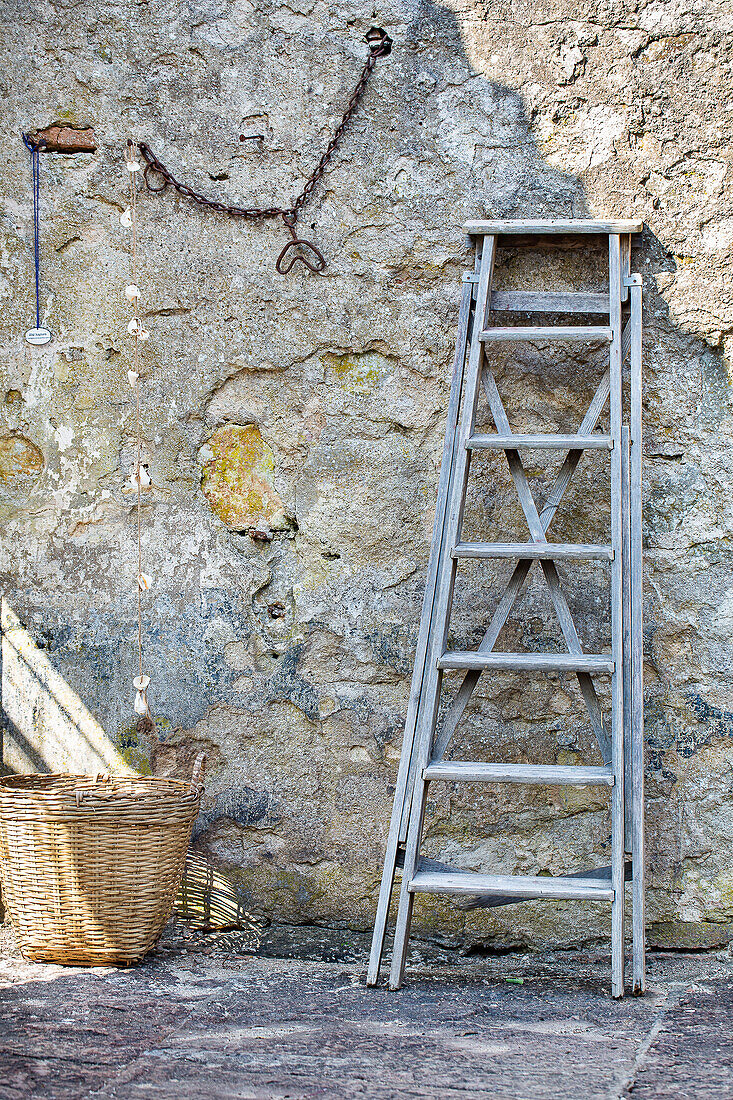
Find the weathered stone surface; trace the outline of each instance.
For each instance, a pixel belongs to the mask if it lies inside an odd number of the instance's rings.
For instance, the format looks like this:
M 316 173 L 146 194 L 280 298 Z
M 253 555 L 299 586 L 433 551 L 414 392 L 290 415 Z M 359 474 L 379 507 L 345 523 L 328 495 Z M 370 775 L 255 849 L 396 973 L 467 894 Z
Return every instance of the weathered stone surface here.
M 2 375 L 0 438 L 12 441 L 12 482 L 0 481 L 2 589 L 38 646 L 107 730 L 111 749 L 138 766 L 184 771 L 200 744 L 212 767 L 196 845 L 264 913 L 364 929 L 372 918 L 404 716 L 430 535 L 461 273 L 472 260 L 460 224 L 474 216 L 637 216 L 647 224 L 632 261 L 645 285 L 646 724 L 648 748 L 650 921 L 725 928 L 733 919 L 731 887 L 733 679 L 731 675 L 733 490 L 731 401 L 731 19 L 722 3 L 509 2 L 388 0 L 367 13 L 355 5 L 206 3 L 139 5 L 50 1 L 40 8 L 12 2 L 4 6 L 0 272 Z M 142 556 L 157 585 L 145 602 L 149 697 L 164 739 L 157 747 L 139 742 L 132 723 L 137 525 L 122 486 L 134 454 L 124 287 L 129 280 L 129 234 L 118 224 L 128 185 L 121 152 L 127 138 L 145 139 L 178 176 L 225 201 L 292 201 L 329 139 L 362 64 L 369 21 L 384 26 L 396 41 L 299 223 L 329 259 L 324 276 L 274 273 L 284 227 L 232 220 L 166 193 L 140 195 L 140 283 L 150 336 L 142 372 L 144 452 L 156 488 L 145 499 Z M 606 803 L 591 792 L 445 790 L 431 798 L 430 854 L 468 866 L 532 873 L 608 863 Z M 485 684 L 467 715 L 460 750 L 513 760 L 595 759 L 574 684 L 553 676 L 527 685 L 505 675 Z M 593 940 L 608 933 L 607 912 L 557 904 L 466 914 L 434 898 L 416 907 L 415 928 L 479 945 Z M 498 360 L 497 379 L 520 427 L 573 430 L 598 374 L 599 360 L 571 349 L 543 362 L 535 351 Z M 55 333 L 52 344 L 32 349 L 22 339 L 34 316 L 30 179 L 20 132 L 59 122 L 94 127 L 98 152 L 42 157 L 42 321 Z M 599 286 L 603 271 L 598 255 L 522 256 L 509 252 L 496 268 L 499 286 Z M 601 461 L 586 463 L 553 528 L 558 538 L 601 539 L 608 507 Z M 473 530 L 525 534 L 498 460 L 484 459 L 468 507 Z M 475 568 L 460 571 L 452 640 L 474 644 L 499 592 L 503 573 Z M 602 569 L 563 573 L 581 637 L 591 649 L 608 641 L 608 610 Z M 551 645 L 558 635 L 551 606 L 535 580 L 501 642 Z M 531 472 L 540 498 L 553 472 L 538 464 Z M 242 534 L 262 521 L 269 541 Z
M 652 956 L 653 993 L 615 1003 L 607 993 L 607 957 L 587 952 L 466 958 L 412 944 L 408 986 L 396 994 L 363 986 L 365 953 L 353 944 L 355 937 L 323 929 L 279 927 L 275 932 L 281 958 L 267 957 L 267 939 L 258 958 L 241 949 L 233 933 L 207 937 L 178 927 L 140 966 L 124 971 L 102 968 L 83 970 L 23 962 L 5 937 L 0 958 L 0 1097 L 4 1100 L 71 1100 L 96 1094 L 112 1100 L 196 1098 L 323 1100 L 442 1100 L 446 1098 L 514 1100 L 621 1100 L 630 1096 L 661 1100 L 729 1100 L 733 1060 L 728 1023 L 733 1001 L 730 958 L 719 956 Z

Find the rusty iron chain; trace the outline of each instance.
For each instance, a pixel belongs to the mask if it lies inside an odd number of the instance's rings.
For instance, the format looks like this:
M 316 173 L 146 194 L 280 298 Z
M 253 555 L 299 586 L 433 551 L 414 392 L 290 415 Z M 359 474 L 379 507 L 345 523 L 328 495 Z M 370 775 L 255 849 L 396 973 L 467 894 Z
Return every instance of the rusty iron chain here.
M 364 39 L 369 44 L 369 54 L 340 122 L 320 160 L 299 194 L 290 207 L 247 207 L 229 204 L 207 197 L 176 178 L 172 173 L 155 155 L 147 144 L 141 142 L 138 147 L 146 165 L 143 173 L 148 190 L 161 193 L 170 185 L 182 196 L 210 209 L 251 220 L 262 220 L 281 217 L 288 229 L 292 238 L 281 252 L 276 263 L 276 268 L 281 275 L 287 273 L 295 262 L 302 262 L 311 272 L 320 273 L 326 266 L 326 260 L 313 243 L 297 237 L 294 228 L 300 211 L 308 201 L 327 168 L 361 100 L 378 59 L 390 55 L 392 40 L 383 29 L 371 27 Z M 302 254 L 294 255 L 288 267 L 283 266 L 284 256 L 298 245 L 301 251 L 308 249 L 315 255 L 313 260 Z M 160 187 L 150 182 L 150 173 L 162 180 Z

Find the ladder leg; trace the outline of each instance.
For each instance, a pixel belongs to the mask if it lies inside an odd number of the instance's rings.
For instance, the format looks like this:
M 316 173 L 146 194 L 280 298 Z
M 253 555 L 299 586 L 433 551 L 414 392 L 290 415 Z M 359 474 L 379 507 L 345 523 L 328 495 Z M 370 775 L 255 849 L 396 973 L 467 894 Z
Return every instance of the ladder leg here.
M 610 352 L 610 429 L 615 444 L 611 452 L 611 540 L 614 552 L 611 568 L 611 629 L 614 670 L 611 683 L 612 699 L 612 764 L 615 780 L 611 793 L 611 861 L 614 895 L 611 918 L 611 948 L 612 994 L 616 999 L 624 995 L 624 786 L 622 596 L 623 585 L 621 493 L 622 489 L 621 464 L 622 366 L 621 317 L 621 295 L 622 291 L 620 237 L 612 233 L 609 237 L 609 269 L 610 323 L 613 335 Z
M 405 858 L 396 925 L 390 981 L 390 989 L 398 989 L 402 984 L 414 897 L 409 888 L 417 867 L 422 830 L 426 791 L 423 770 L 428 764 L 434 734 L 440 696 L 441 674 L 438 668 L 438 660 L 446 644 L 456 565 L 451 553 L 458 540 L 464 509 L 470 455 L 466 443 L 472 431 L 478 394 L 483 351 L 480 335 L 488 314 L 496 244 L 494 236 L 484 240 L 480 265 L 475 315 L 455 450 L 454 467 L 447 508 L 445 536 L 441 550 L 436 582 L 436 599 L 427 642 L 426 679 L 418 716 L 415 743 L 415 782 L 406 841 Z
M 427 789 L 427 785 L 420 776 L 413 797 L 405 853 L 405 866 L 403 872 L 397 918 L 395 928 L 393 953 L 389 981 L 389 990 L 397 990 L 403 985 L 406 957 L 415 895 L 409 891 L 409 883 L 418 861 L 418 855 L 423 823 Z
M 632 686 L 632 721 L 631 726 L 632 748 L 632 819 L 633 913 L 632 928 L 633 990 L 637 993 L 645 992 L 645 861 L 644 838 L 643 630 L 642 515 L 642 283 L 640 275 L 634 275 L 631 290 L 631 366 L 630 411 L 631 448 L 630 469 L 631 505 L 631 544 Z
M 632 686 L 631 605 L 631 553 L 630 506 L 630 443 L 629 428 L 622 426 L 622 553 L 623 567 L 622 574 L 623 667 L 624 747 L 624 839 L 625 857 L 632 852 L 632 818 L 631 795 L 632 788 L 631 775 L 632 764 L 631 755 Z
M 402 825 L 409 811 L 414 783 L 413 750 L 416 722 L 424 680 L 427 643 L 435 600 L 437 574 L 445 530 L 446 509 L 450 490 L 450 482 L 469 330 L 472 293 L 472 283 L 465 281 L 463 287 L 458 322 L 458 331 L 447 417 L 443 457 L 440 470 L 435 517 L 413 674 L 411 692 L 406 719 L 394 800 L 371 947 L 366 984 L 373 987 L 378 982 L 396 866 L 398 847 L 403 834 Z

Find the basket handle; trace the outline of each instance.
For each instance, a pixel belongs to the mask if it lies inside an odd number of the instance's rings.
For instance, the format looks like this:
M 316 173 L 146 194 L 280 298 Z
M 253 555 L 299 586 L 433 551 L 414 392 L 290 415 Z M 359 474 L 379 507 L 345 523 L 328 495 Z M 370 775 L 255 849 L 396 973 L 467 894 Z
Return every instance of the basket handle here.
M 192 786 L 202 791 L 204 787 L 204 779 L 206 760 L 206 753 L 200 752 L 197 756 L 194 763 L 191 780 Z

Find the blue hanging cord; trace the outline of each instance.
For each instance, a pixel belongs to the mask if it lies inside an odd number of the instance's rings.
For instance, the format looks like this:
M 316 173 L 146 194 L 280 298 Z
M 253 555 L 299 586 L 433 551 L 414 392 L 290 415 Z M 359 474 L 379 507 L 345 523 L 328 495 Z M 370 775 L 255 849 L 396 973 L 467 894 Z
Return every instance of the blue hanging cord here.
M 39 157 L 43 142 L 39 140 L 34 141 L 28 134 L 23 133 L 22 138 L 31 155 L 31 162 L 33 197 L 34 241 L 35 288 L 36 302 L 36 329 L 40 328 L 40 258 L 39 235 L 40 198 Z

